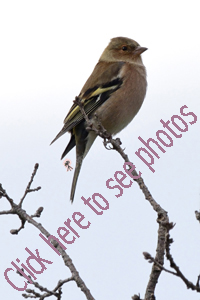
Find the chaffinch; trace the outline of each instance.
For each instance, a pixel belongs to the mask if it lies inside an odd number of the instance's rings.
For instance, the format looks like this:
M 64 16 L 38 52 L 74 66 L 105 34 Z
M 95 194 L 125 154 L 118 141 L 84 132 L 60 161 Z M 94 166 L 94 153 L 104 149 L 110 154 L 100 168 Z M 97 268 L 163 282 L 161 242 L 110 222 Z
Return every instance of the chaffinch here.
M 80 92 L 79 97 L 83 103 L 85 111 L 89 118 L 95 123 L 94 112 L 103 126 L 109 133 L 114 135 L 119 132 L 131 122 L 139 110 L 143 102 L 146 92 L 147 85 L 146 76 L 146 70 L 142 61 L 141 54 L 148 49 L 140 46 L 135 40 L 124 37 L 117 37 L 112 39 L 103 52 L 93 71 Z M 97 136 L 94 131 L 86 131 L 86 123 L 78 105 L 74 103 L 68 113 L 64 121 L 64 125 L 62 129 L 55 138 L 52 143 L 65 133 L 67 132 L 71 133 L 71 138 L 61 157 L 61 160 L 76 145 L 76 165 L 72 185 L 70 199 L 73 202 L 77 181 L 83 160 Z

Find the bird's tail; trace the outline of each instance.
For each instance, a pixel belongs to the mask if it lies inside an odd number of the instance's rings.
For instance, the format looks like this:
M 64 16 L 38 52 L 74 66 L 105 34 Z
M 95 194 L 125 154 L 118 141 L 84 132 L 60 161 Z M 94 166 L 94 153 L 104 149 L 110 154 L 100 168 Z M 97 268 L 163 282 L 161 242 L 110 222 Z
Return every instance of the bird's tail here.
M 71 190 L 70 200 L 73 203 L 76 186 L 78 178 L 82 164 L 83 160 L 87 154 L 90 148 L 97 136 L 95 132 L 91 131 L 88 135 L 88 132 L 82 125 L 81 123 L 74 128 L 74 135 L 76 136 L 74 140 L 73 136 L 72 137 L 69 144 L 68 143 L 67 149 L 69 146 L 70 150 L 75 143 L 75 139 L 76 141 L 76 164 Z M 65 150 L 64 153 L 65 155 Z
M 78 162 L 77 160 L 76 165 L 74 173 L 73 180 L 72 184 L 71 191 L 70 199 L 72 203 L 73 203 L 75 192 L 77 182 L 80 171 L 82 165 L 83 157 L 80 158 L 79 156 Z

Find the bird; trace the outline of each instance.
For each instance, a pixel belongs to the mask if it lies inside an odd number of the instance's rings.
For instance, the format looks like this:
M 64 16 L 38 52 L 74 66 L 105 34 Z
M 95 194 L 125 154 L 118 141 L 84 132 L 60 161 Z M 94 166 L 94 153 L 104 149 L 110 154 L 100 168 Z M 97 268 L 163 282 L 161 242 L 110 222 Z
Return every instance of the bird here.
M 98 62 L 83 87 L 78 97 L 83 105 L 88 118 L 95 124 L 97 118 L 110 135 L 114 135 L 118 133 L 128 125 L 138 112 L 145 98 L 147 86 L 146 73 L 146 69 L 143 63 L 141 54 L 148 49 L 139 45 L 135 40 L 125 37 L 115 37 L 110 40 L 110 42 L 101 55 Z M 70 198 L 71 202 L 73 203 L 78 178 L 83 160 L 91 147 L 97 136 L 96 132 L 86 130 L 87 125 L 76 101 L 71 107 L 64 121 L 64 126 L 51 143 L 52 144 L 60 137 L 67 132 L 71 133 L 71 138 L 61 157 L 62 160 L 70 150 L 76 146 L 76 164 L 72 184 Z

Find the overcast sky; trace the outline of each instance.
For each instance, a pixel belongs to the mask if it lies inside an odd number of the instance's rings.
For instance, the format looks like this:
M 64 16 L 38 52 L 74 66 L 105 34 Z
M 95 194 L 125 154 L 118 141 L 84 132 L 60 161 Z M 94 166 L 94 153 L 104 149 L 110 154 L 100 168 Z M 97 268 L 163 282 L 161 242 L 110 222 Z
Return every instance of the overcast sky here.
M 200 209 L 200 107 L 199 103 L 200 95 L 199 80 L 200 76 L 199 1 L 126 1 L 88 1 L 37 1 L 0 1 L 0 134 L 1 138 L 0 167 L 0 180 L 9 195 L 17 202 L 22 196 L 29 180 L 35 163 L 39 163 L 39 170 L 32 187 L 42 186 L 41 191 L 28 195 L 24 203 L 24 209 L 32 215 L 40 205 L 45 208 L 40 221 L 51 234 L 57 235 L 57 229 L 75 212 L 81 212 L 91 224 L 87 230 L 79 230 L 80 238 L 73 244 L 68 246 L 67 251 L 95 299 L 130 299 L 133 294 L 139 293 L 143 299 L 152 266 L 143 257 L 142 252 L 147 251 L 154 257 L 157 241 L 157 216 L 135 183 L 118 198 L 115 197 L 115 190 L 106 189 L 106 179 L 113 178 L 116 171 L 123 171 L 123 159 L 116 153 L 105 149 L 99 137 L 84 161 L 77 187 L 74 204 L 69 201 L 73 172 L 67 172 L 60 157 L 69 140 L 70 134 L 66 134 L 50 147 L 49 144 L 62 127 L 63 121 L 74 99 L 91 73 L 101 54 L 111 38 L 121 36 L 132 38 L 149 50 L 142 55 L 148 76 L 148 90 L 143 106 L 131 124 L 116 136 L 121 138 L 123 147 L 138 171 L 142 171 L 142 176 L 156 201 L 168 212 L 170 221 L 177 224 L 170 234 L 174 240 L 171 250 L 175 261 L 189 280 L 195 284 L 200 271 L 200 248 L 199 225 L 195 218 L 194 211 Z M 12 288 L 4 278 L 4 272 L 18 257 L 24 264 L 28 256 L 25 247 L 33 251 L 38 248 L 41 256 L 53 262 L 43 274 L 37 276 L 37 281 L 50 289 L 54 288 L 58 280 L 68 278 L 70 273 L 56 253 L 46 245 L 39 236 L 39 231 L 29 224 L 16 236 L 10 235 L 10 230 L 21 226 L 17 216 L 0 216 L 1 255 L 0 270 L 1 299 L 22 299 L 21 293 Z M 160 159 L 155 158 L 153 173 L 135 153 L 143 145 L 139 139 L 156 138 L 156 131 L 164 129 L 160 120 L 166 121 L 175 115 L 182 117 L 188 126 L 188 130 L 182 133 L 182 137 L 176 138 L 168 132 L 173 140 L 173 146 L 167 148 L 165 153 L 159 152 Z M 156 289 L 156 298 L 164 300 L 173 299 L 199 299 L 199 295 L 187 289 L 180 279 L 163 272 Z M 110 207 L 100 217 L 84 205 L 81 196 L 90 197 L 94 193 L 100 193 L 108 200 Z M 73 282 L 65 285 L 63 289 L 65 299 L 77 300 L 86 298 Z M 184 113 L 193 112 L 197 117 L 196 123 L 191 124 L 193 116 L 181 116 L 180 107 L 188 106 Z M 22 278 L 13 273 L 11 278 L 19 287 L 23 282 Z M 73 149 L 67 156 L 75 167 L 75 153 Z M 9 209 L 8 203 L 2 198 L 0 210 Z

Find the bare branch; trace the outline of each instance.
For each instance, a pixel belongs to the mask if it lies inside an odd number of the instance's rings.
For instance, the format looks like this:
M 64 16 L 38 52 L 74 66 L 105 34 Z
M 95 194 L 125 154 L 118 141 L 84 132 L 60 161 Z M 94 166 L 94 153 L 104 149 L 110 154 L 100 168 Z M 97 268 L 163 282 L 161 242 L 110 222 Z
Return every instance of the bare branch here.
M 5 197 L 9 202 L 12 208 L 12 206 L 13 200 L 10 198 L 6 192 L 7 191 L 3 189 L 2 184 L 0 184 L 0 198 Z
M 31 280 L 34 286 L 42 292 L 46 292 L 43 294 L 39 293 L 32 289 L 26 289 L 26 293 L 25 293 L 21 295 L 25 298 L 37 298 L 41 299 L 41 300 L 45 298 L 53 295 L 54 296 L 59 300 L 61 299 L 62 290 L 61 287 L 66 283 L 70 281 L 72 281 L 75 279 L 72 277 L 62 280 L 59 280 L 56 286 L 53 290 L 50 290 L 42 286 L 37 282 L 34 281 L 31 277 L 32 276 L 28 276 Z M 23 276 L 17 269 L 16 273 L 21 276 Z M 24 272 L 24 268 L 20 269 Z
M 200 279 L 200 275 L 198 275 L 196 286 L 199 288 L 200 284 L 199 286 Z
M 94 300 L 94 299 L 89 290 L 84 282 L 81 278 L 72 261 L 69 256 L 58 243 L 58 242 L 52 239 L 51 238 L 51 242 L 55 248 L 59 251 L 61 255 L 65 265 L 70 269 L 72 276 L 68 279 L 63 280 L 65 281 L 59 281 L 57 285 L 53 291 L 50 291 L 44 288 L 37 283 L 34 285 L 41 290 L 46 291 L 47 294 L 41 296 L 41 295 L 37 293 L 33 290 L 28 289 L 30 295 L 24 294 L 23 296 L 26 298 L 38 298 L 43 299 L 50 296 L 50 294 L 56 296 L 58 300 L 61 299 L 61 286 L 65 283 L 74 280 L 79 288 L 80 288 L 85 295 L 88 300 Z M 36 174 L 39 164 L 35 164 L 34 170 L 31 176 L 31 178 L 28 184 L 25 192 L 18 205 L 14 203 L 14 201 L 10 198 L 6 192 L 0 184 L 0 195 L 8 200 L 12 207 L 11 211 L 7 211 L 0 212 L 0 214 L 14 214 L 18 215 L 18 216 L 21 221 L 21 225 L 19 229 L 12 229 L 10 234 L 18 234 L 21 229 L 24 228 L 26 221 L 34 226 L 43 234 L 48 238 L 51 234 L 43 227 L 41 223 L 36 222 L 33 218 L 36 217 L 40 217 L 43 210 L 42 206 L 38 209 L 35 214 L 31 216 L 27 214 L 25 210 L 22 209 L 22 204 L 27 194 L 31 191 L 30 187 Z M 37 188 L 38 191 L 41 188 Z
M 132 300 L 143 300 L 140 298 L 140 294 L 138 295 L 136 295 L 132 296 Z
M 24 298 L 38 298 L 43 299 L 45 298 L 53 295 L 57 297 L 59 296 L 59 294 L 53 291 L 51 291 L 46 288 L 42 286 L 37 282 L 32 281 L 34 286 L 40 290 L 42 292 L 46 292 L 43 295 L 39 293 L 32 289 L 26 289 L 26 293 L 29 293 L 27 294 L 22 294 Z
M 0 215 L 10 214 L 14 214 L 12 210 L 13 209 L 5 211 L 0 211 Z
M 39 165 L 39 164 L 36 163 L 34 167 L 33 174 L 32 172 L 31 178 L 27 186 L 24 194 L 19 203 L 19 207 L 21 207 L 23 202 L 23 201 L 28 193 L 31 192 L 37 191 L 41 189 L 41 187 L 38 187 L 34 189 L 30 189 L 32 183 L 38 169 Z
M 33 216 L 32 214 L 31 217 L 31 218 L 38 217 L 40 217 L 44 209 L 43 207 L 39 207 Z
M 176 272 L 176 274 L 175 275 L 181 278 L 186 285 L 188 289 L 197 290 L 195 291 L 200 292 L 199 283 L 199 275 L 198 277 L 197 284 L 195 285 L 186 278 L 180 270 L 180 269 L 176 264 L 170 252 L 170 247 L 173 242 L 173 239 L 171 239 L 169 233 L 168 233 L 166 241 L 166 256 L 170 263 L 171 268 L 173 268 Z
M 200 212 L 196 211 L 195 212 L 196 218 L 200 223 Z
M 53 292 L 54 290 L 54 292 L 58 290 L 61 286 L 70 281 L 73 281 L 74 279 L 75 278 L 72 277 L 68 278 L 64 280 L 59 280 L 58 284 L 57 285 L 54 289 Z
M 160 269 L 173 275 L 176 275 L 177 277 L 177 273 L 171 271 L 165 268 L 161 265 L 147 252 L 143 252 L 144 257 L 147 261 L 148 260 L 149 263 L 153 263 L 154 262 Z

